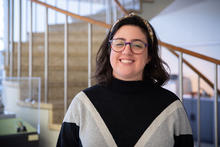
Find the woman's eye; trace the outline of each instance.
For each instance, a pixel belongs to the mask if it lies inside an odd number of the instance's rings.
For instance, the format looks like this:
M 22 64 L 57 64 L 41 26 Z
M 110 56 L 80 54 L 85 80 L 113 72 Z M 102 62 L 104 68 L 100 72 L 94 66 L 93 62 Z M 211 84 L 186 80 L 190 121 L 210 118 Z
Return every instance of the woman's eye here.
M 143 48 L 143 45 L 139 44 L 133 44 L 133 47 L 138 48 Z
M 121 47 L 119 46 L 124 46 L 124 44 L 122 43 L 116 43 L 116 46 Z

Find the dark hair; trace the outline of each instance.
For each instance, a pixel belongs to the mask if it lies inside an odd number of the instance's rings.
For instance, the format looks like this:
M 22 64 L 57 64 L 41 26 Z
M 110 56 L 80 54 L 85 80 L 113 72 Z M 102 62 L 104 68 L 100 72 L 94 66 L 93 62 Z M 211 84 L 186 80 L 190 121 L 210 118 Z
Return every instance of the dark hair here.
M 159 50 L 158 41 L 154 30 L 150 23 L 145 20 L 142 18 L 136 15 L 132 15 L 121 18 L 114 24 L 104 40 L 101 45 L 97 54 L 96 59 L 96 67 L 95 78 L 98 84 L 105 84 L 109 83 L 112 79 L 113 75 L 112 74 L 112 70 L 113 70 L 110 63 L 110 58 L 111 46 L 109 42 L 109 40 L 111 40 L 115 34 L 119 29 L 121 27 L 124 25 L 131 25 L 138 26 L 146 36 L 148 43 L 148 54 L 151 60 L 145 65 L 143 73 L 143 80 L 152 80 L 152 82 L 156 84 L 161 86 L 162 85 L 169 79 L 169 75 L 167 71 L 165 70 L 164 65 L 166 65 L 169 69 L 169 66 L 160 58 L 158 54 Z M 149 28 L 150 26 L 150 31 L 152 32 L 149 32 Z

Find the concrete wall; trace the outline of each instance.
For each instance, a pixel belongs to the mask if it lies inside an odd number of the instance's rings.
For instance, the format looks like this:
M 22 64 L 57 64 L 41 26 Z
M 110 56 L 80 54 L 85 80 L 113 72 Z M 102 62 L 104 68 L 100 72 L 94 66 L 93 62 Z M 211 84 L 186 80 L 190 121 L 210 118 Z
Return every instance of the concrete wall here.
M 143 2 L 142 5 L 142 11 L 141 16 L 148 20 L 150 20 L 155 17 L 162 11 L 171 4 L 174 0 L 155 0 L 152 2 Z

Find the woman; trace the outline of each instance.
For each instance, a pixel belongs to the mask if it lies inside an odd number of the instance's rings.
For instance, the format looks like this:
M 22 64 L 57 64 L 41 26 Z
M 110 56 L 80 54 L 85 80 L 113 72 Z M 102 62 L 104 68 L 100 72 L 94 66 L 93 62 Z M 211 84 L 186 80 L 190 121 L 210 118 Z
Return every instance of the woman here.
M 69 107 L 64 119 L 58 140 L 57 146 L 68 147 L 72 146 L 97 147 L 130 147 L 134 146 L 141 147 L 171 147 L 176 146 L 189 147 L 193 147 L 193 141 L 191 128 L 185 111 L 178 97 L 169 91 L 160 87 L 168 80 L 169 76 L 163 65 L 164 63 L 158 55 L 158 40 L 152 27 L 147 21 L 136 15 L 131 14 L 117 21 L 112 27 L 102 44 L 97 55 L 97 67 L 95 77 L 97 81 L 97 85 L 88 88 L 76 95 Z

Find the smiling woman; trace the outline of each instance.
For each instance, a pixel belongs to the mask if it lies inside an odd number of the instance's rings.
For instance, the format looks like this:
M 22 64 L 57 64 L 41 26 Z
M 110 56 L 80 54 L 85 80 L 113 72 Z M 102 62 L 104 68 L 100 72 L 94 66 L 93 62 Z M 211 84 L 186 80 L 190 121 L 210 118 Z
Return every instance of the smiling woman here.
M 112 27 L 102 44 L 97 54 L 96 63 L 96 77 L 97 84 L 84 90 L 77 94 L 70 105 L 63 122 L 57 143 L 57 147 L 78 146 L 117 147 L 162 147 L 193 147 L 192 131 L 185 111 L 181 102 L 177 96 L 171 92 L 161 87 L 168 79 L 169 75 L 164 67 L 164 63 L 158 54 L 159 50 L 157 38 L 153 29 L 149 22 L 133 13 L 118 20 Z

